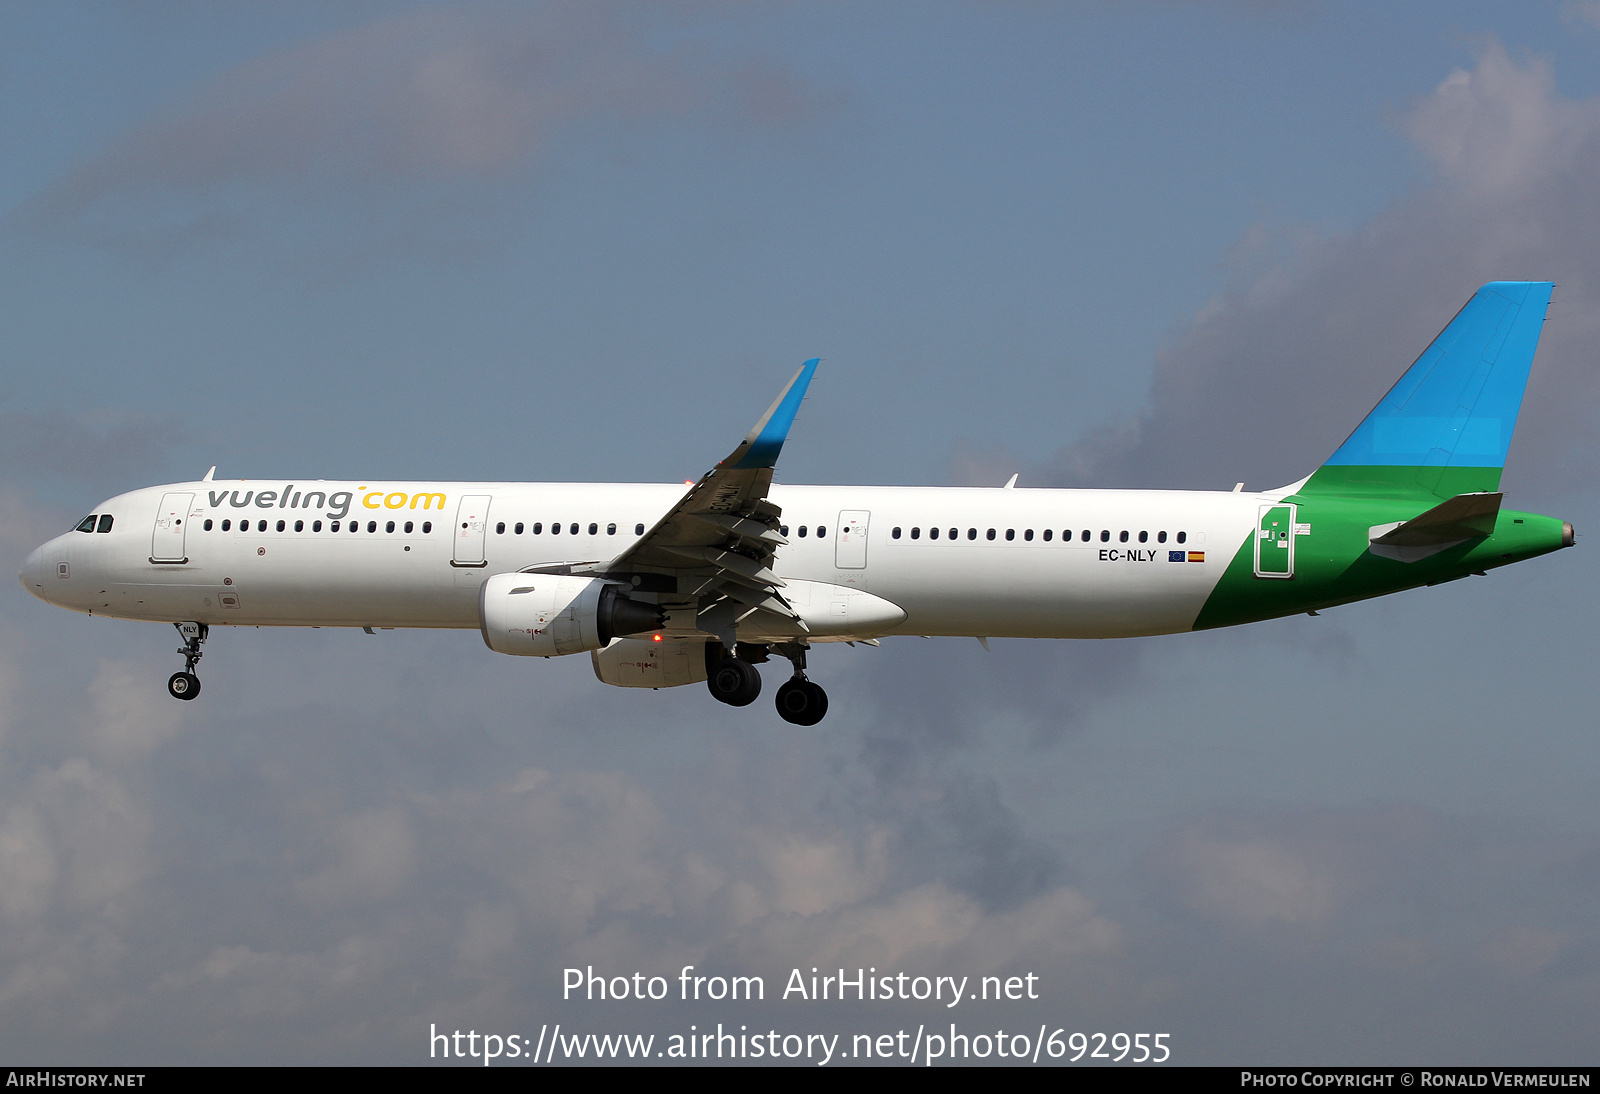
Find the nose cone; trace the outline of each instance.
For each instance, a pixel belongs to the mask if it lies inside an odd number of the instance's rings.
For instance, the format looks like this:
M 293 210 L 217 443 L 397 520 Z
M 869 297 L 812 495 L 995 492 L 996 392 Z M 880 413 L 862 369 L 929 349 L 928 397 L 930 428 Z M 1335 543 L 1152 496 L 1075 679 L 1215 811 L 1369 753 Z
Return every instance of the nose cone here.
M 43 545 L 31 552 L 23 564 L 19 573 L 19 578 L 24 587 L 32 594 L 41 599 L 48 600 L 46 593 L 49 562 L 47 556 L 47 545 Z

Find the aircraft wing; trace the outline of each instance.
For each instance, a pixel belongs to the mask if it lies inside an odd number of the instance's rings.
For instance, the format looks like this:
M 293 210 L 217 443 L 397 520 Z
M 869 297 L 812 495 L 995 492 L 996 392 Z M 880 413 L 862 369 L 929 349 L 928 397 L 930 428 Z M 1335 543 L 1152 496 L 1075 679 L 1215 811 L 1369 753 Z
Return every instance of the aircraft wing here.
M 699 598 L 697 624 L 701 631 L 722 636 L 729 646 L 735 624 L 760 609 L 801 622 L 780 591 L 785 583 L 770 569 L 777 549 L 788 541 L 779 533 L 780 508 L 767 498 L 776 461 L 820 360 L 807 361 L 734 451 L 696 482 L 674 506 L 629 549 L 603 567 L 608 574 L 665 573 L 678 576 L 678 593 Z

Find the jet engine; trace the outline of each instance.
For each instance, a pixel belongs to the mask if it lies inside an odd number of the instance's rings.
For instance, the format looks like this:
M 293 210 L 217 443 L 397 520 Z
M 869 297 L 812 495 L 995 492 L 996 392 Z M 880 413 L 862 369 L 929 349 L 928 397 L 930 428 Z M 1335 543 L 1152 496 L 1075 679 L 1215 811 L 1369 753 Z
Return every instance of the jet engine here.
M 488 579 L 480 589 L 480 629 L 488 647 L 497 652 L 513 655 L 550 657 L 602 649 L 616 637 L 654 630 L 663 624 L 664 614 L 657 606 L 633 600 L 622 594 L 622 586 L 587 577 L 504 572 Z

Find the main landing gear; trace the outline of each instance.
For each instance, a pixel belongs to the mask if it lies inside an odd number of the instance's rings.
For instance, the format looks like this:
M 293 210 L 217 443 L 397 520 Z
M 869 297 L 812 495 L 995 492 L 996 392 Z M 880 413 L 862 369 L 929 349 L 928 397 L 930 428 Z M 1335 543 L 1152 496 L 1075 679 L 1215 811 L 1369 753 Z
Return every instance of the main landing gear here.
M 727 705 L 741 707 L 753 703 L 761 691 L 761 678 L 752 661 L 757 659 L 748 646 L 743 648 L 746 658 L 729 653 L 719 641 L 706 642 L 707 686 L 714 698 Z M 762 649 L 758 660 L 765 660 L 765 653 Z
M 776 705 L 779 716 L 791 724 L 810 726 L 818 724 L 828 711 L 828 696 L 821 686 L 809 680 L 805 675 L 807 644 L 798 642 L 778 644 L 775 648 L 776 652 L 790 660 L 793 666 L 793 676 L 779 688 L 776 697 Z
M 207 624 L 195 622 L 180 622 L 175 624 L 185 645 L 177 651 L 185 658 L 185 667 L 183 671 L 175 673 L 169 678 L 168 685 L 169 694 L 178 699 L 188 701 L 197 697 L 201 689 L 201 684 L 194 670 L 202 655 L 200 647 L 208 638 L 209 628 Z
M 747 706 L 760 695 L 761 679 L 755 665 L 769 660 L 769 649 L 790 660 L 794 667 L 793 676 L 780 687 L 776 695 L 776 706 L 779 716 L 791 724 L 810 726 L 818 724 L 829 709 L 826 691 L 805 676 L 807 644 L 801 643 L 782 643 L 772 646 L 739 643 L 734 654 L 730 654 L 720 642 L 707 642 L 706 649 L 708 690 L 718 701 L 734 706 Z

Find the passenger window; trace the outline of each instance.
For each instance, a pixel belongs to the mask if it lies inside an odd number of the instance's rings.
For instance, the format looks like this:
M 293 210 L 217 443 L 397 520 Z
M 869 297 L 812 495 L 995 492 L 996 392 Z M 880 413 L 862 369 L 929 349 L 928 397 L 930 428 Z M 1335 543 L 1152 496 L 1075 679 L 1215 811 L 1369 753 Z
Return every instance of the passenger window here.
M 960 531 L 956 528 L 950 528 L 947 534 L 947 538 L 951 540 L 957 540 Z
M 993 541 L 996 537 L 996 530 L 992 528 L 987 530 L 986 537 L 988 540 Z M 972 538 L 970 534 L 968 538 Z
M 807 537 L 808 533 L 808 527 L 803 525 L 798 528 L 798 535 L 801 539 Z
M 97 532 L 102 533 L 107 533 L 112 530 L 113 520 L 113 516 L 109 514 L 102 514 L 99 518 Z M 209 522 L 207 529 L 209 531 Z
M 598 534 L 598 523 L 590 523 L 588 527 L 588 534 L 592 536 Z
M 572 523 L 569 528 L 569 533 L 576 536 L 579 532 L 579 525 L 576 523 Z
M 330 523 L 329 527 L 331 532 L 338 532 L 340 529 L 340 521 L 335 520 Z
M 97 515 L 90 515 L 82 520 L 75 530 L 80 532 L 91 533 L 95 530 Z
M 267 531 L 268 523 L 266 520 L 259 520 L 257 528 L 258 532 L 263 532 Z
M 607 535 L 616 535 L 617 526 L 614 522 L 607 525 Z
M 431 522 L 424 522 L 422 526 L 422 531 L 425 535 L 431 533 Z
M 1034 532 L 1032 529 L 1027 529 L 1024 534 L 1024 540 L 1030 542 L 1033 540 Z
M 1091 538 L 1091 532 L 1088 528 L 1081 531 L 1080 540 L 1083 542 L 1088 542 Z
M 229 519 L 224 519 L 221 524 L 221 531 L 227 531 L 231 530 L 231 523 Z
M 817 526 L 816 531 L 816 536 L 820 538 L 826 535 L 826 526 Z
M 303 520 L 296 520 L 294 527 L 295 532 L 302 532 L 304 529 L 304 524 Z
M 1005 536 L 1007 541 L 1013 541 L 1015 538 L 1015 529 L 1007 529 Z M 1031 538 L 1031 532 L 1028 537 Z
M 369 534 L 376 532 L 377 524 L 374 520 L 368 522 L 367 530 Z M 392 521 L 390 526 L 392 530 Z
M 409 521 L 405 523 L 403 530 L 407 534 L 413 533 L 414 523 Z
M 322 520 L 317 520 L 313 522 L 312 529 L 315 532 L 320 532 L 322 529 Z
M 1122 530 L 1119 535 L 1119 542 L 1126 543 L 1129 541 L 1129 532 L 1126 530 Z
M 1176 534 L 1176 543 L 1182 544 L 1186 542 L 1187 537 L 1185 532 L 1181 531 Z
M 286 528 L 286 522 L 283 520 L 278 520 L 275 526 L 275 530 L 282 533 Z
M 514 534 L 519 535 L 523 535 L 525 526 L 522 522 L 517 522 L 514 527 Z M 409 526 L 407 530 L 409 531 Z
M 1165 543 L 1167 539 L 1167 534 L 1164 530 L 1157 533 L 1157 543 Z
M 901 538 L 902 531 L 900 527 L 897 526 L 892 529 L 891 538 L 897 540 Z
M 1149 534 L 1147 531 L 1141 531 L 1138 536 L 1138 540 L 1140 543 L 1144 543 L 1148 542 Z
M 503 535 L 506 530 L 506 526 L 504 522 L 498 522 L 496 528 L 496 534 Z
M 937 527 L 929 529 L 929 538 L 936 541 L 939 537 L 940 531 Z
M 356 534 L 360 529 L 360 522 L 357 520 L 351 520 L 348 525 L 349 531 Z
M 535 522 L 532 526 L 531 530 L 532 534 L 537 535 L 542 534 L 543 528 L 542 522 Z
M 641 523 L 635 525 L 635 535 L 643 535 L 645 530 L 644 525 Z
M 920 538 L 920 527 L 913 527 L 911 530 L 910 538 L 915 540 Z
M 387 521 L 385 529 L 386 533 L 394 533 L 397 524 L 393 521 Z
M 779 532 L 783 537 L 787 538 L 789 534 L 789 527 L 786 525 L 780 525 Z
M 203 530 L 208 531 L 213 530 L 213 521 L 209 518 L 204 521 Z
M 1110 538 L 1110 534 L 1109 530 L 1102 530 L 1100 536 L 1101 542 L 1109 542 Z
M 550 527 L 550 533 L 553 535 L 557 535 L 561 534 L 561 524 L 557 522 L 553 522 Z
M 1042 532 L 1042 537 L 1045 542 L 1050 542 L 1053 537 L 1053 529 L 1047 529 Z

